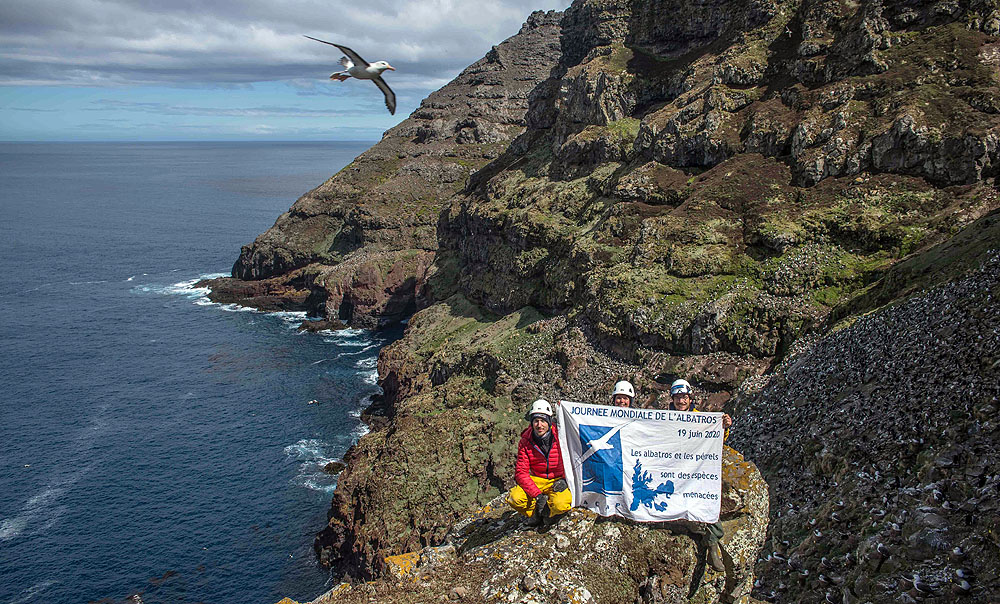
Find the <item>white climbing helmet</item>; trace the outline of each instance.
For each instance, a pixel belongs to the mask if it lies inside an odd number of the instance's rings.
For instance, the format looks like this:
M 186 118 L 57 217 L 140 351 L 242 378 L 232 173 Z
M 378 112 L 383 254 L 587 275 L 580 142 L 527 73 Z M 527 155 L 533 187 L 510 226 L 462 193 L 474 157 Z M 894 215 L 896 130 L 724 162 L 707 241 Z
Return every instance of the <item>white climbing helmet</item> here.
M 627 381 L 623 380 L 616 383 L 611 395 L 612 399 L 619 394 L 627 395 L 633 401 L 635 397 L 635 391 L 632 384 Z
M 691 394 L 693 391 L 691 386 L 686 380 L 682 379 L 677 379 L 671 384 L 670 391 L 670 395 L 681 394 Z
M 543 399 L 538 399 L 532 403 L 532 405 L 527 415 L 529 421 L 537 414 L 548 415 L 550 423 L 553 416 L 552 408 L 549 402 Z

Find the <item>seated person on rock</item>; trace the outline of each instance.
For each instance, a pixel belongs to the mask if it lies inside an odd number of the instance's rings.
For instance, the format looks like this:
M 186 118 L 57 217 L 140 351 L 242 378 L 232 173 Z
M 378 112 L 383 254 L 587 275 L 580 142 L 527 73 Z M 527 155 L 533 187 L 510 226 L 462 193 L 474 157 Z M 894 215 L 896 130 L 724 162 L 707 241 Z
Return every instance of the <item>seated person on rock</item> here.
M 619 407 L 631 407 L 635 399 L 635 391 L 633 385 L 627 381 L 623 380 L 615 383 L 611 396 L 611 405 Z
M 534 526 L 553 522 L 555 517 L 568 511 L 572 505 L 572 495 L 565 480 L 556 426 L 554 425 L 552 407 L 547 401 L 540 399 L 533 403 L 527 417 L 530 422 L 529 427 L 522 433 L 518 447 L 515 475 L 516 484 L 508 494 L 508 503 L 518 512 L 528 518 L 528 524 Z

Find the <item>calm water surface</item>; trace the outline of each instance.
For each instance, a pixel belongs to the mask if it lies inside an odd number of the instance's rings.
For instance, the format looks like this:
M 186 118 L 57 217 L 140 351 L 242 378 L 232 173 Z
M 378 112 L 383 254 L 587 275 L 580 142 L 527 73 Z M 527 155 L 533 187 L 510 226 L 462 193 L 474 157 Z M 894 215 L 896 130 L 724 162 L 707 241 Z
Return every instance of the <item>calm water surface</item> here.
M 363 429 L 357 415 L 376 387 L 375 362 L 379 347 L 399 334 L 353 330 L 330 335 L 296 333 L 300 315 L 258 312 L 210 303 L 191 285 L 202 276 L 228 273 L 239 251 L 304 192 L 322 182 L 366 148 L 370 143 L 203 143 L 71 144 L 0 144 L 0 363 L 0 603 L 120 601 L 138 592 L 143 602 L 273 603 L 285 595 L 304 601 L 322 592 L 332 579 L 314 563 L 312 536 L 322 526 L 335 479 L 321 471 L 324 464 L 341 456 Z

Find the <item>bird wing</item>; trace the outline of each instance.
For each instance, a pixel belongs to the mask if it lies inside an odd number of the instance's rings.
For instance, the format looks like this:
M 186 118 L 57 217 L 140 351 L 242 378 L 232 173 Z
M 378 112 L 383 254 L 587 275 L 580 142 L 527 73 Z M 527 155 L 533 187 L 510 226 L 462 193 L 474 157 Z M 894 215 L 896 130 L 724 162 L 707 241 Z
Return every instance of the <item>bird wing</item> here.
M 379 89 L 384 93 L 386 106 L 392 115 L 394 115 L 396 107 L 396 99 L 395 94 L 380 76 L 377 76 L 372 80 Z
M 370 64 L 354 51 L 348 47 L 319 39 L 306 35 L 303 36 L 312 40 L 337 47 L 340 50 L 356 65 L 363 66 L 363 67 Z

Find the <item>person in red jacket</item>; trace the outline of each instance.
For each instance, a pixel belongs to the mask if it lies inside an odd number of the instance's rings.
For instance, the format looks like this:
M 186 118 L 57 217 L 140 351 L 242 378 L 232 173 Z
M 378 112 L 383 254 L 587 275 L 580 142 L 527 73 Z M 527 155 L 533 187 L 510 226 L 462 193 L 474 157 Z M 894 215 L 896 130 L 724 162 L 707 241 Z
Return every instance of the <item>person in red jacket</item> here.
M 572 497 L 564 476 L 557 429 L 553 424 L 552 406 L 542 398 L 533 403 L 528 415 L 531 425 L 522 433 L 518 447 L 515 475 L 516 484 L 509 493 L 507 499 L 512 508 L 528 518 L 528 524 L 533 526 L 552 521 L 555 517 L 568 511 L 572 506 Z

